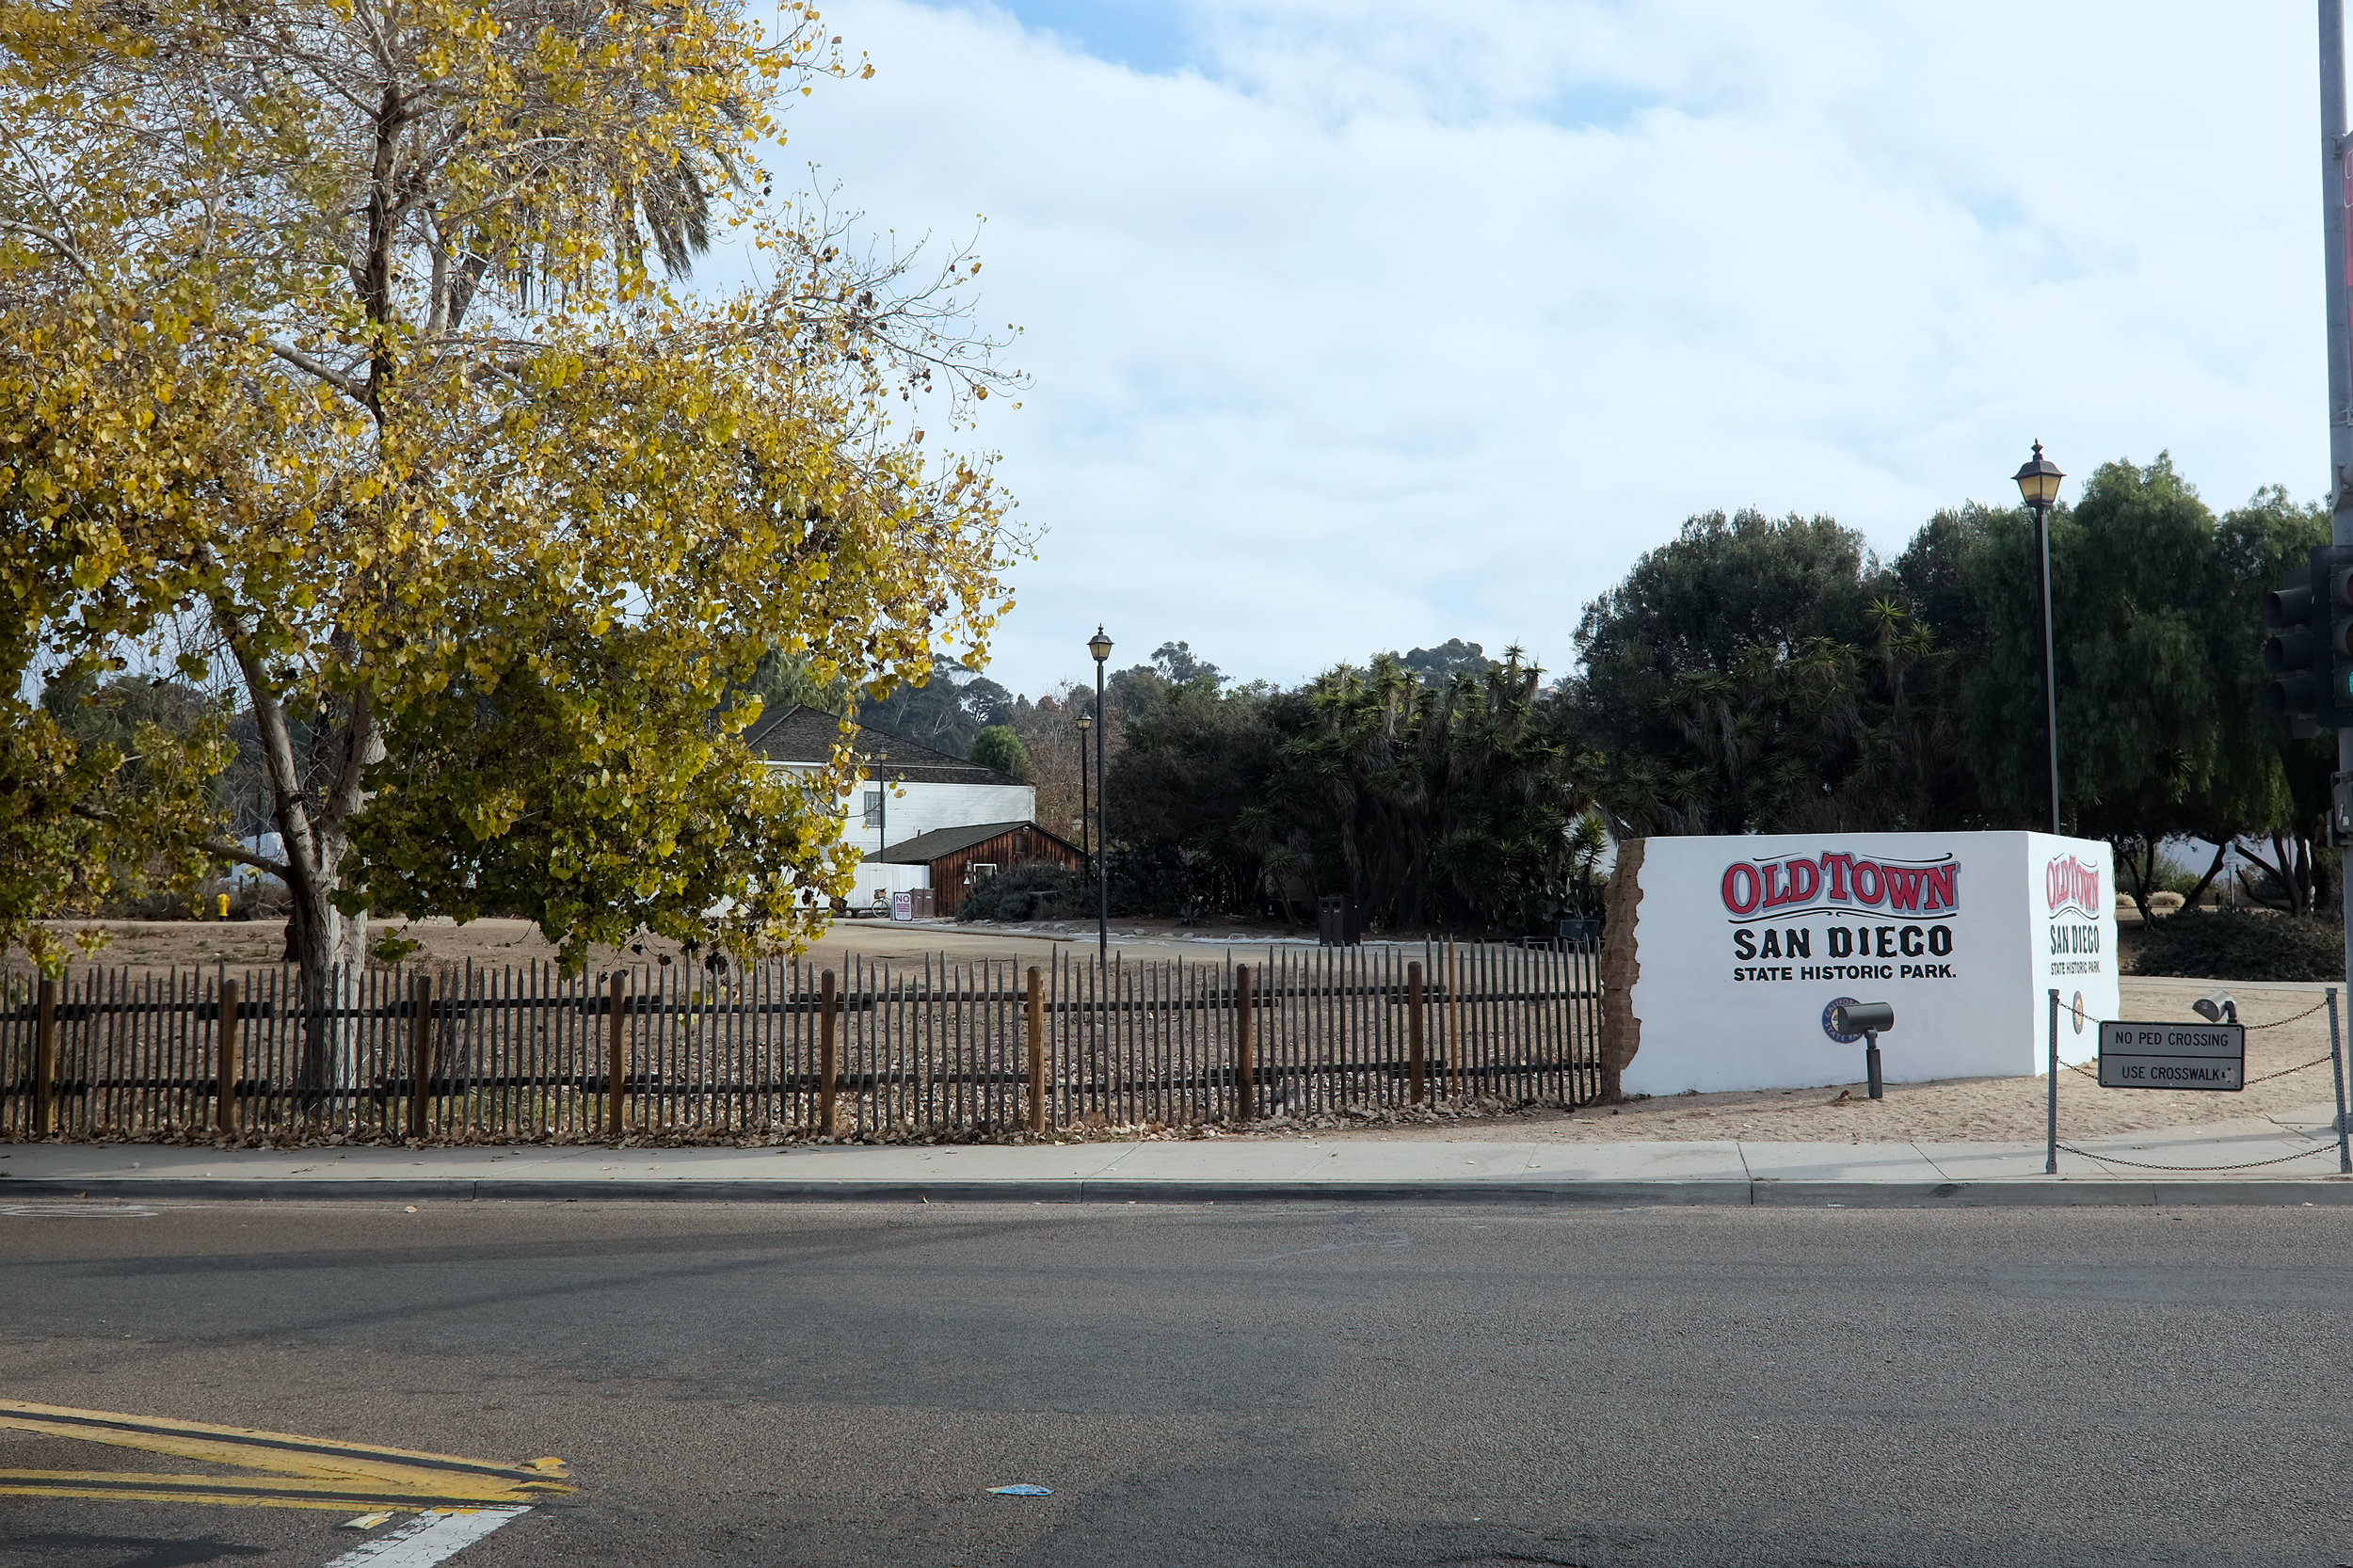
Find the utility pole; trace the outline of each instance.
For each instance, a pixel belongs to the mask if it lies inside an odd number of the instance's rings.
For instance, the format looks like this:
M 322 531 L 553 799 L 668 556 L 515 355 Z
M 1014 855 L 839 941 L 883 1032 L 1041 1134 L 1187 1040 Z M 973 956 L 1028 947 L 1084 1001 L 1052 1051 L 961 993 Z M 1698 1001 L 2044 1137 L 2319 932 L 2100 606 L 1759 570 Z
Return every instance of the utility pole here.
M 2324 202 L 2324 228 L 2330 473 L 2331 543 L 2338 547 L 2353 546 L 2353 318 L 2347 312 L 2353 291 L 2353 251 L 2347 248 L 2347 216 L 2345 65 L 2343 0 L 2318 0 Z M 2348 782 L 2353 780 L 2353 730 L 2337 729 L 2337 774 L 2331 784 L 2331 836 L 2341 839 Z M 2348 966 L 2353 966 L 2353 904 L 2345 903 L 2345 875 L 2339 875 Z

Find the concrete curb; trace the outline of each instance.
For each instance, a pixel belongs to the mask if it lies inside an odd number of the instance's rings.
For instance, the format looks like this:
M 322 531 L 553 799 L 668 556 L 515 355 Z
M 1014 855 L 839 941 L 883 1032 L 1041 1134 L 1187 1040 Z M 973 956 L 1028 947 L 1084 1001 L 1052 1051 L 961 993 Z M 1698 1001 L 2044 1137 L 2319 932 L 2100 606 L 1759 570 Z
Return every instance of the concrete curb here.
M 1757 1180 L 1705 1180 L 1641 1182 L 1561 1180 L 1326 1181 L 1045 1179 L 1032 1181 L 509 1180 L 104 1178 L 0 1180 L 0 1205 L 18 1199 L 99 1198 L 304 1202 L 422 1202 L 978 1203 L 1185 1205 L 1292 1203 L 1622 1207 L 1708 1207 L 1925 1208 L 2010 1207 L 2353 1206 L 2353 1183 L 2323 1179 L 2170 1181 L 2048 1178 L 1943 1183 Z
M 2148 1207 L 2169 1205 L 2264 1205 L 2353 1202 L 2353 1190 L 2341 1189 L 2327 1200 L 2302 1190 L 2302 1183 L 2276 1182 L 2201 1183 L 2041 1177 L 1926 1185 L 1913 1183 L 1793 1182 L 1763 1180 L 1753 1183 L 1752 1205 L 1768 1208 L 1936 1208 L 2041 1207 Z M 2265 1188 L 2293 1188 L 2285 1194 L 2266 1192 Z

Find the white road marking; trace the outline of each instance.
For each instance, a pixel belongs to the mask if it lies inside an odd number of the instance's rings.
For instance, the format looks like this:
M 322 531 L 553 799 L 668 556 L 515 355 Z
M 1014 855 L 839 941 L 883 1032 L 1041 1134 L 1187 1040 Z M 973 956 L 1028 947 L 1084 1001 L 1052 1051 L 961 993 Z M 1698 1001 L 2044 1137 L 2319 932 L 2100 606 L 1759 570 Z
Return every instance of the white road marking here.
M 153 1209 L 114 1203 L 60 1201 L 52 1203 L 32 1203 L 0 1206 L 0 1215 L 18 1217 L 77 1217 L 101 1216 L 152 1217 L 157 1212 Z
M 1331 1242 L 1261 1257 L 1240 1260 L 1246 1263 L 1264 1263 L 1314 1255 L 1371 1247 L 1400 1249 L 1411 1246 L 1410 1238 L 1404 1233 L 1380 1233 L 1374 1239 L 1342 1242 Z
M 424 1511 L 414 1520 L 382 1537 L 364 1543 L 331 1560 L 324 1568 L 431 1568 L 530 1510 L 524 1507 L 496 1507 L 453 1512 Z

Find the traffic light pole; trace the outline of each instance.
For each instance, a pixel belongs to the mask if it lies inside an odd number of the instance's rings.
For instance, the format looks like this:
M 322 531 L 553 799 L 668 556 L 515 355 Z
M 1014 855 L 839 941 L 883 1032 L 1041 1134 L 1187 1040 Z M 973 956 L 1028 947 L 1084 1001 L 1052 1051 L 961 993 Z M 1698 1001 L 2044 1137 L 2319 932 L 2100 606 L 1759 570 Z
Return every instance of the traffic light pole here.
M 2353 316 L 2348 315 L 2348 268 L 2353 263 L 2346 250 L 2346 184 L 2343 161 L 2346 124 L 2343 0 L 2319 0 L 2321 124 L 2324 157 L 2324 233 L 2331 473 L 2332 543 L 2353 544 Z
M 2323 146 L 2325 264 L 2332 544 L 2353 547 L 2353 252 L 2347 249 L 2345 143 L 2346 122 L 2345 36 L 2343 0 L 2318 0 L 2322 142 Z M 2340 890 L 2348 971 L 2353 973 L 2353 901 L 2345 900 L 2345 876 L 2340 872 Z M 2353 730 L 2337 730 L 2338 774 L 2353 773 Z M 2332 788 L 2331 817 L 2335 816 Z

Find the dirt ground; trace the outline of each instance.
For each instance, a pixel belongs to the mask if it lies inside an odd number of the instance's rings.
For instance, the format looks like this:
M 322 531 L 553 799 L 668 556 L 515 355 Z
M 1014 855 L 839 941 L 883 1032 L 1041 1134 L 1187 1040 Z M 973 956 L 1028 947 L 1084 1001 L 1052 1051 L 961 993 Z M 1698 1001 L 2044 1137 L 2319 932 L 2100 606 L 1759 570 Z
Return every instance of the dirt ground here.
M 2031 1141 L 2042 1135 L 2045 1092 L 2041 1077 L 1889 1083 L 1883 1101 L 1868 1101 L 1861 1082 L 1830 1088 L 1684 1096 L 1569 1112 L 1515 1112 L 1440 1122 L 1315 1129 L 1314 1137 L 1487 1140 Z M 2082 1072 L 2062 1072 L 2060 1126 L 2071 1137 L 2153 1129 L 2311 1110 L 2332 1099 L 2328 1018 L 2319 984 L 2232 984 L 2249 1035 L 2249 1080 L 2281 1073 L 2236 1094 L 2108 1090 Z M 837 922 L 808 957 L 815 965 L 845 969 L 853 959 L 920 962 L 925 955 L 1042 962 L 1093 946 L 1093 926 L 1045 923 L 1008 930 L 941 921 L 904 923 L 864 920 Z M 282 928 L 275 922 L 95 921 L 112 939 L 92 962 L 137 969 L 222 964 L 274 965 L 282 950 Z M 1252 957 L 1269 946 L 1312 943 L 1312 936 L 1230 925 L 1182 928 L 1171 921 L 1121 920 L 1113 925 L 1113 952 L 1133 959 Z M 397 927 L 422 942 L 425 960 L 498 965 L 553 960 L 555 949 L 524 920 L 485 920 L 462 927 L 436 920 Z M 2190 1019 L 2190 1001 L 2215 987 L 2211 982 L 2126 976 L 2121 989 L 2127 1019 Z M 682 956 L 666 944 L 650 942 L 622 955 L 632 964 Z M 1902 1072 L 1900 1034 L 1885 1043 L 1890 1074 Z M 616 953 L 600 948 L 592 955 L 591 971 L 611 968 Z
M 1318 1137 L 1584 1142 L 1610 1140 L 1813 1142 L 2034 1142 L 2043 1138 L 2047 1090 L 2043 1077 L 1888 1082 L 1882 1101 L 1868 1100 L 1863 1082 L 1825 1088 L 1679 1096 L 1569 1112 L 1517 1112 L 1447 1127 L 1388 1126 L 1314 1133 Z M 2239 1094 L 2105 1089 L 2088 1072 L 2061 1069 L 2059 1115 L 2062 1137 L 2082 1137 L 2224 1122 L 2325 1108 L 2333 1098 L 2329 1020 L 2320 985 L 2229 983 L 2248 1030 L 2248 1088 Z M 2191 1002 L 2217 987 L 2215 982 L 2125 976 L 2122 982 L 2123 1016 L 2131 1020 L 2191 1020 Z M 1890 1034 L 1882 1044 L 1890 1073 L 1900 1071 L 1900 1035 Z
M 804 959 L 819 967 L 845 968 L 854 954 L 869 960 L 920 961 L 928 954 L 1048 963 L 1052 954 L 1095 947 L 1093 922 L 1042 922 L 1014 927 L 969 925 L 950 920 L 904 922 L 859 919 L 837 921 Z M 102 932 L 108 940 L 87 963 L 138 971 L 200 965 L 275 965 L 283 952 L 283 922 L 228 920 L 93 920 L 55 922 L 59 930 Z M 423 944 L 416 961 L 500 965 L 554 961 L 557 950 L 529 921 L 488 918 L 462 926 L 444 920 L 378 922 L 370 932 L 398 932 Z M 1269 944 L 1313 946 L 1313 933 L 1226 924 L 1184 927 L 1172 920 L 1120 920 L 1111 926 L 1113 952 L 1132 959 L 1245 957 Z M 590 970 L 609 969 L 617 957 L 632 965 L 681 956 L 674 944 L 649 939 L 631 949 L 596 948 L 590 956 Z M 10 952 L 6 972 L 25 972 L 22 952 Z

